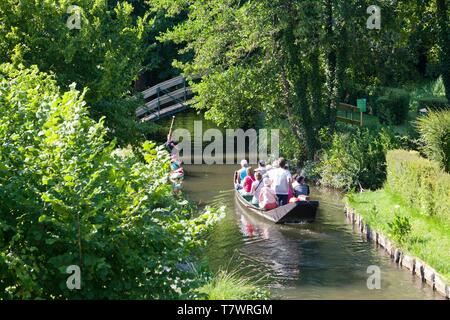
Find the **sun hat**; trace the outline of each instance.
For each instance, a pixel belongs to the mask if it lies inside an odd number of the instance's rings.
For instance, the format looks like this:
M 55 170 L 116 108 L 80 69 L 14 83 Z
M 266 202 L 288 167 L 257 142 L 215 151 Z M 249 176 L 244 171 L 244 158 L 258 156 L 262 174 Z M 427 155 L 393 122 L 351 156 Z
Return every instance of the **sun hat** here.
M 270 186 L 272 184 L 272 180 L 269 178 L 264 178 L 263 182 L 264 184 L 264 186 Z

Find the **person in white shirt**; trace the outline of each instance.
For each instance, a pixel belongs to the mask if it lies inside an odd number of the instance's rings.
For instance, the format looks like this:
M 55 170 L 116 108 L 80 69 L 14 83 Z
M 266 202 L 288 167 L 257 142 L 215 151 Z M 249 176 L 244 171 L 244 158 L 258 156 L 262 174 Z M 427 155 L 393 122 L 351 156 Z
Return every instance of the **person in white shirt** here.
M 282 206 L 288 204 L 289 192 L 289 188 L 292 188 L 292 177 L 290 171 L 285 169 L 286 165 L 286 160 L 283 158 L 279 158 L 276 168 L 269 171 L 268 174 L 272 182 L 272 188 L 277 196 L 279 201 L 279 205 Z

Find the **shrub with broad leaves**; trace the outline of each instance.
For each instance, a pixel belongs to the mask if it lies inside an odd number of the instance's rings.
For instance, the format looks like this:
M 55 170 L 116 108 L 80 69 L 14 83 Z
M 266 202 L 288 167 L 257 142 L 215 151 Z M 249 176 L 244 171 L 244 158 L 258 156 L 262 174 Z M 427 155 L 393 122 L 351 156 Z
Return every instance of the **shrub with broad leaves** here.
M 139 155 L 130 151 L 124 152 L 106 139 L 106 130 L 102 121 L 96 122 L 89 118 L 83 95 L 72 86 L 69 91 L 61 94 L 54 78 L 33 68 L 18 70 L 9 65 L 1 65 L 0 70 L 0 298 L 27 299 L 33 298 L 56 299 L 74 298 L 119 299 L 191 298 L 195 288 L 204 284 L 198 274 L 185 266 L 196 261 L 196 255 L 205 243 L 205 234 L 219 218 L 219 213 L 209 209 L 199 215 L 185 200 L 174 197 L 168 183 L 169 157 L 166 151 L 150 142 L 143 143 Z M 78 265 L 81 270 L 81 290 L 68 290 L 66 268 L 70 265 Z

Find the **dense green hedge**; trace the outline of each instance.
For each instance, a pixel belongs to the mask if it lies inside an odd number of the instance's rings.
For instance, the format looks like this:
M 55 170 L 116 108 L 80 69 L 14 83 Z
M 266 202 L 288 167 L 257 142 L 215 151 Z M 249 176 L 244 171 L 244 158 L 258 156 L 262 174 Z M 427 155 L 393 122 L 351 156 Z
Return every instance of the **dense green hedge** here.
M 436 111 L 437 110 L 441 110 L 450 108 L 450 104 L 446 97 L 425 97 L 417 100 L 418 104 L 418 111 L 425 108 Z
M 437 217 L 443 221 L 450 224 L 450 174 L 445 173 L 436 162 L 420 157 L 419 153 L 411 151 L 400 150 L 388 151 L 387 158 L 387 188 L 401 196 L 407 203 L 407 204 L 420 210 L 423 214 Z

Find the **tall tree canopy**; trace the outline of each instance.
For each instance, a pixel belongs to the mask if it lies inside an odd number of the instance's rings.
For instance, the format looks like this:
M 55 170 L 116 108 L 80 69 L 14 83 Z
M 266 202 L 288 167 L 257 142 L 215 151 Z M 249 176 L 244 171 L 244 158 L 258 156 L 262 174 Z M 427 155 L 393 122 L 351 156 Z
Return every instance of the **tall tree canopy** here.
M 174 62 L 191 79 L 201 77 L 201 81 L 192 83 L 198 99 L 198 108 L 206 110 L 207 117 L 225 126 L 236 126 L 251 124 L 258 112 L 264 112 L 267 120 L 280 119 L 287 122 L 294 136 L 304 145 L 307 157 L 312 158 L 318 147 L 317 133 L 320 128 L 334 124 L 335 104 L 339 101 L 357 98 L 359 94 L 365 94 L 375 86 L 394 86 L 406 81 L 417 80 L 423 68 L 419 59 L 427 60 L 434 43 L 423 30 L 430 30 L 434 26 L 431 21 L 435 10 L 431 1 L 404 1 L 400 3 L 389 1 L 376 1 L 382 11 L 382 30 L 369 30 L 366 26 L 368 15 L 366 11 L 372 1 L 357 0 L 345 1 L 328 0 L 324 1 L 261 0 L 169 1 L 152 1 L 154 9 L 166 9 L 169 14 L 175 15 L 184 11 L 188 12 L 188 19 L 161 36 L 161 41 L 172 41 L 184 46 L 180 53 L 192 52 L 194 56 L 191 62 Z M 432 14 L 422 16 L 422 9 Z M 418 28 L 417 21 L 424 23 Z
M 132 82 L 144 68 L 143 62 L 146 55 L 146 35 L 151 23 L 144 11 L 135 13 L 132 5 L 125 1 L 112 1 L 108 4 L 105 0 L 84 0 L 75 2 L 80 9 L 80 28 L 68 28 L 67 23 L 76 12 L 67 11 L 74 1 L 64 0 L 59 1 L 49 0 L 38 1 L 30 0 L 5 0 L 0 2 L 0 60 L 28 66 L 37 65 L 41 70 L 54 73 L 60 85 L 66 88 L 74 81 L 79 89 L 88 88 L 86 99 L 92 107 L 91 113 L 95 118 L 106 117 L 106 124 L 119 142 L 133 142 L 146 128 L 140 128 L 135 121 L 135 110 L 140 101 L 130 98 L 132 91 Z

